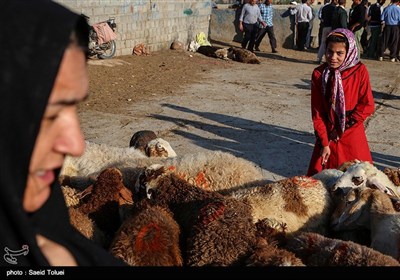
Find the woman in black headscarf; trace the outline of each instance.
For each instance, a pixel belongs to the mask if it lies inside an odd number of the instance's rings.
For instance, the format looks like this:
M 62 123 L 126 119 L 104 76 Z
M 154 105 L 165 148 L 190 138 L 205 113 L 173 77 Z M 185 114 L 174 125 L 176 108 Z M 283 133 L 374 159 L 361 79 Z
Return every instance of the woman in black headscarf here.
M 85 19 L 58 4 L 44 0 L 29 1 L 11 0 L 3 0 L 0 6 L 0 17 L 3 23 L 0 29 L 0 120 L 1 124 L 0 137 L 0 249 L 4 250 L 0 261 L 0 265 L 123 265 L 118 260 L 76 231 L 70 224 L 66 205 L 56 178 L 63 163 L 65 155 L 77 156 L 83 153 L 84 141 L 77 115 L 77 104 L 87 97 L 88 79 L 85 52 L 87 48 L 88 28 Z

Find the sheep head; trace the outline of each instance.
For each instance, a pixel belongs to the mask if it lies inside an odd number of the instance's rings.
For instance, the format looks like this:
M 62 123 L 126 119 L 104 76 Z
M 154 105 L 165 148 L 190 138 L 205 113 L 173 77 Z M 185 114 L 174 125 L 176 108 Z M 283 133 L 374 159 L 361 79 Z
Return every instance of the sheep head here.
M 228 55 L 228 48 L 221 48 L 223 49 L 219 49 L 215 51 L 215 53 L 216 57 L 221 59 L 228 60 L 229 60 Z
M 149 199 L 153 198 L 155 193 L 156 186 L 157 186 L 156 182 L 158 178 L 159 178 L 170 171 L 173 171 L 170 169 L 174 169 L 174 167 L 170 167 L 169 169 L 166 169 L 163 165 L 159 164 L 153 164 L 144 170 L 139 176 L 135 184 L 135 191 L 139 196 L 143 196 L 143 193 Z
M 393 198 L 399 198 L 400 191 L 389 179 L 383 172 L 379 170 L 369 162 L 360 162 L 354 164 L 348 168 L 346 172 L 338 179 L 332 190 L 333 193 L 341 192 L 344 196 L 352 189 L 359 187 L 366 187 L 374 189 L 377 189 Z
M 345 197 L 337 207 L 332 215 L 331 220 L 331 225 L 334 231 L 351 230 L 356 229 L 363 226 L 369 229 L 369 222 L 370 218 L 369 214 L 372 200 L 371 197 L 374 190 L 366 187 L 359 187 L 353 189 L 349 191 Z
M 167 141 L 161 138 L 157 138 L 152 140 L 146 145 L 145 152 L 148 157 L 175 157 L 177 156 L 175 152 Z
M 143 130 L 135 132 L 131 138 L 129 146 L 139 150 L 143 152 L 145 152 L 146 147 L 149 142 L 157 138 L 157 136 L 155 133 L 155 132 L 148 130 Z

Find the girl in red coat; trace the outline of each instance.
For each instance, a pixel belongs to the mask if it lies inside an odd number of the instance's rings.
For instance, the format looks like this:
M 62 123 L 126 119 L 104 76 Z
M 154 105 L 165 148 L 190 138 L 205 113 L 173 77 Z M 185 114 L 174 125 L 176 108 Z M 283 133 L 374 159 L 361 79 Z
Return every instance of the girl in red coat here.
M 374 112 L 374 102 L 367 67 L 359 61 L 354 35 L 351 31 L 342 28 L 331 31 L 326 40 L 327 47 L 325 54 L 327 62 L 314 69 L 312 76 L 311 103 L 312 119 L 316 137 L 316 141 L 309 166 L 307 175 L 311 176 L 327 168 L 336 168 L 345 162 L 356 159 L 373 163 L 367 140 L 363 121 Z

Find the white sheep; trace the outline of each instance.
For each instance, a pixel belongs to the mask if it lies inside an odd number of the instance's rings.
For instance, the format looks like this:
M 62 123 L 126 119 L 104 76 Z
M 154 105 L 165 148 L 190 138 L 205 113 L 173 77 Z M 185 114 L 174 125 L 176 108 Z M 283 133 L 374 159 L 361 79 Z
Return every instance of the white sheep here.
M 337 231 L 358 229 L 364 227 L 370 229 L 371 233 L 371 243 L 370 247 L 376 250 L 400 260 L 400 213 L 395 210 L 392 202 L 389 196 L 378 190 L 365 187 L 359 187 L 351 190 L 346 196 L 341 205 L 339 205 L 332 216 L 332 223 L 333 229 Z
M 331 190 L 334 191 L 341 189 L 345 196 L 351 189 L 359 187 L 364 186 L 374 189 L 378 189 L 394 197 L 400 197 L 400 187 L 394 185 L 387 175 L 378 169 L 372 164 L 368 162 L 361 162 L 353 164 L 346 171 L 337 181 L 335 185 Z
M 305 176 L 298 176 L 281 180 L 277 182 L 260 186 L 238 189 L 226 194 L 243 201 L 247 201 L 252 207 L 253 222 L 267 218 L 286 225 L 286 233 L 291 234 L 300 231 L 312 231 L 321 233 L 325 233 L 328 227 L 332 208 L 332 200 L 328 191 L 321 181 Z
M 338 179 L 342 176 L 344 172 L 340 170 L 336 169 L 325 169 L 320 172 L 312 176 L 312 178 L 322 181 L 328 190 L 331 190 L 332 188 L 336 183 Z
M 168 142 L 161 138 L 156 138 L 149 142 L 146 148 L 146 154 L 137 149 L 130 147 L 126 148 L 116 147 L 104 144 L 97 144 L 92 142 L 86 141 L 85 153 L 79 157 L 75 157 L 67 156 L 61 171 L 59 175 L 74 176 L 88 176 L 92 174 L 98 173 L 105 168 L 114 166 L 120 168 L 128 166 L 136 166 L 137 160 L 144 159 L 151 157 L 174 157 L 177 155 Z M 146 156 L 147 153 L 150 156 Z
M 220 151 L 206 151 L 166 159 L 162 164 L 167 169 L 178 174 L 178 176 L 192 184 L 205 190 L 212 191 L 217 191 L 229 189 L 236 187 L 240 187 L 263 179 L 262 170 L 252 162 L 235 156 L 229 153 Z M 134 191 L 138 191 L 137 187 Z

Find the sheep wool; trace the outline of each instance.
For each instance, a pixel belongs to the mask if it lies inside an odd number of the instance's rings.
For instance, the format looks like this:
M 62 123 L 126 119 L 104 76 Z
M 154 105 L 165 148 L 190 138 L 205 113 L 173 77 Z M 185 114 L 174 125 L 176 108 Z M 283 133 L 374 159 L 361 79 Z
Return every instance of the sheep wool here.
M 333 208 L 331 196 L 321 181 L 305 176 L 297 176 L 290 178 L 281 180 L 277 182 L 259 186 L 239 189 L 226 194 L 242 201 L 247 201 L 252 207 L 252 214 L 254 223 L 265 218 L 274 220 L 280 223 L 286 224 L 286 234 L 292 234 L 298 231 L 312 231 L 322 233 L 326 233 L 329 223 L 329 218 Z

